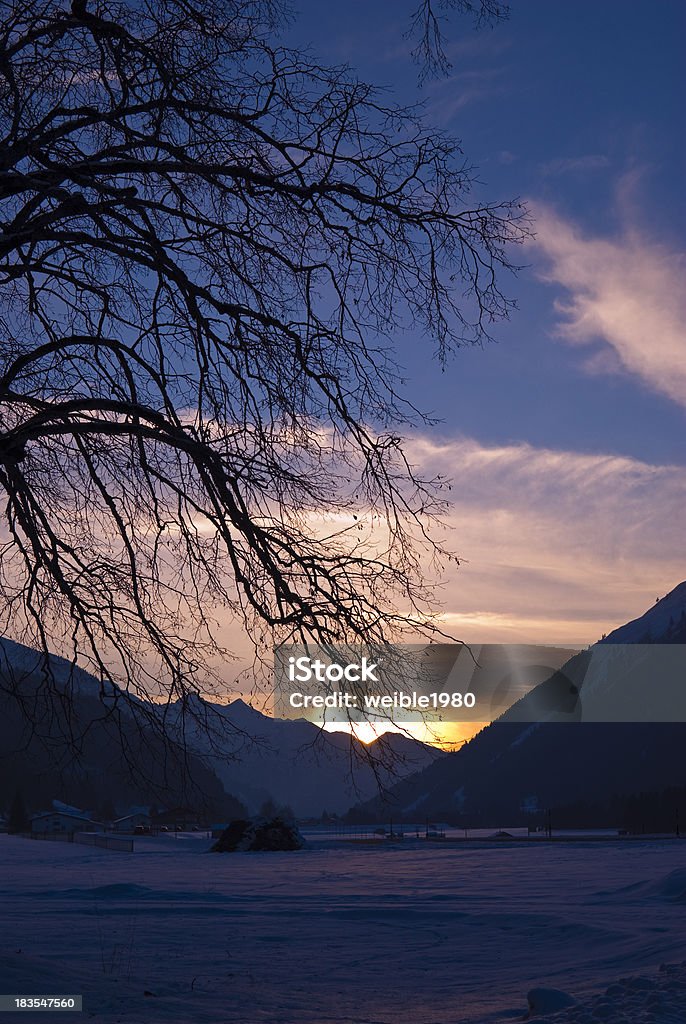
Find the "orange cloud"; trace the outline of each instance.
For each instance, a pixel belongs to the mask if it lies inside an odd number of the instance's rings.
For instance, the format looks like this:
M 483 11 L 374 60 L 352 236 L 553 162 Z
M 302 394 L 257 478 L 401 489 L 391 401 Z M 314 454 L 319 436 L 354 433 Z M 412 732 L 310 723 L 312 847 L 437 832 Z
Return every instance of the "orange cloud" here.
M 525 444 L 487 446 L 466 438 L 435 443 L 425 438 L 413 441 L 410 455 L 425 473 L 445 473 L 453 479 L 447 541 L 466 560 L 458 571 L 447 574 L 443 587 L 444 620 L 452 633 L 470 642 L 531 642 L 574 645 L 593 642 L 603 633 L 641 612 L 682 578 L 683 510 L 686 505 L 686 471 L 683 467 L 653 465 L 628 457 L 548 450 Z

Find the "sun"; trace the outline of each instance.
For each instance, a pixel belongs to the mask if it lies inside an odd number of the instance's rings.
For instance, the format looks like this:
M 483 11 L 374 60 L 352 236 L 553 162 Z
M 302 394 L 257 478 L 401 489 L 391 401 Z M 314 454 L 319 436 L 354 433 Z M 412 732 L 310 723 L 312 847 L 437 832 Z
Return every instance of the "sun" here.
M 444 722 L 428 723 L 414 722 L 401 725 L 388 722 L 381 723 L 361 722 L 348 723 L 344 722 L 328 722 L 323 724 L 324 731 L 333 732 L 344 732 L 351 733 L 362 743 L 371 744 L 384 734 L 390 732 L 399 733 L 446 751 L 456 750 L 489 723 L 485 722 Z

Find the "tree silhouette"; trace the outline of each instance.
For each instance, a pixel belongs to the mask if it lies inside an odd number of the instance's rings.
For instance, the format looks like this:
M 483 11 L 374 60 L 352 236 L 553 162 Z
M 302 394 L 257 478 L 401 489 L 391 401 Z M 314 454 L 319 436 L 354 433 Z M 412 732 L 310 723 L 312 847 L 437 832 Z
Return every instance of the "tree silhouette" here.
M 440 482 L 420 479 L 403 450 L 402 433 L 423 418 L 401 395 L 391 342 L 398 331 L 411 329 L 443 360 L 459 344 L 480 342 L 511 307 L 495 273 L 511 266 L 509 248 L 528 234 L 526 215 L 516 200 L 482 204 L 470 193 L 471 172 L 455 141 L 424 126 L 415 111 L 397 108 L 345 69 L 321 67 L 307 55 L 277 45 L 280 7 L 269 0 L 75 1 L 68 10 L 54 0 L 5 2 L 0 37 L 0 484 L 6 497 L 0 558 L 2 630 L 43 650 L 57 649 L 105 679 L 115 678 L 133 692 L 183 699 L 202 684 L 228 616 L 244 625 L 258 646 L 272 639 L 382 642 L 430 612 L 432 589 L 425 570 L 443 555 L 428 533 L 443 504 Z
M 444 24 L 450 11 L 454 10 L 473 15 L 476 27 L 490 25 L 506 19 L 509 15 L 509 5 L 495 0 L 420 0 L 411 17 L 411 24 L 407 34 L 416 43 L 412 53 L 420 68 L 420 80 L 446 74 L 450 71 L 451 63 L 445 49 Z

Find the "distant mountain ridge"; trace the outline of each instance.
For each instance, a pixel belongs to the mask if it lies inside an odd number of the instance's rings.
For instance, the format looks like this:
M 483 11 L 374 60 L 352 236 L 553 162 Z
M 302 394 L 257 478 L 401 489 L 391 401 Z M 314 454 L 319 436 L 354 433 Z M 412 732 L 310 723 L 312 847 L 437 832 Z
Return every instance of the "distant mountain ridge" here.
M 266 800 L 291 807 L 298 816 L 318 816 L 324 811 L 341 814 L 357 801 L 371 798 L 378 789 L 422 768 L 442 755 L 440 751 L 400 734 L 389 734 L 368 747 L 344 733 L 329 733 L 306 721 L 274 720 L 239 699 L 224 706 L 193 697 L 184 705 L 160 706 L 127 696 L 117 721 L 106 716 L 122 694 L 112 682 L 102 686 L 96 678 L 62 658 L 51 655 L 49 667 L 56 694 L 69 694 L 67 701 L 48 698 L 44 683 L 42 654 L 9 639 L 0 639 L 0 810 L 11 801 L 18 787 L 33 806 L 41 806 L 56 798 L 91 807 L 153 803 L 197 804 L 206 799 L 214 816 L 223 817 L 257 811 Z M 33 735 L 16 701 L 7 693 L 10 672 L 19 681 L 22 693 L 36 713 L 39 725 Z M 122 728 L 129 765 L 118 747 L 117 729 Z M 134 719 L 126 700 L 147 717 L 141 722 Z M 163 749 L 162 729 L 173 739 L 168 751 Z M 75 737 L 78 755 L 67 748 Z
M 212 768 L 227 788 L 255 812 L 266 799 L 290 806 L 297 816 L 318 816 L 324 811 L 341 814 L 357 801 L 371 798 L 378 793 L 379 786 L 391 786 L 398 778 L 420 770 L 443 756 L 442 752 L 401 733 L 388 733 L 368 746 L 342 732 L 325 732 L 309 721 L 276 719 L 262 713 L 239 699 L 227 705 L 217 705 L 197 699 L 197 703 L 203 705 L 204 714 L 186 718 L 185 727 L 189 742 Z M 192 723 L 202 717 L 205 729 L 199 731 Z M 174 719 L 174 707 L 166 712 L 171 724 Z
M 391 814 L 419 820 L 435 816 L 474 821 L 524 821 L 548 807 L 583 800 L 686 784 L 683 750 L 686 743 L 686 725 L 679 723 L 569 724 L 508 722 L 507 716 L 483 730 L 458 752 L 447 755 L 401 734 L 390 733 L 367 748 L 344 733 L 327 733 L 305 720 L 289 721 L 270 718 L 239 699 L 225 706 L 196 699 L 163 709 L 138 701 L 141 708 L 158 720 L 158 728 L 142 729 L 123 719 L 129 757 L 152 781 L 158 795 L 153 799 L 121 759 L 113 722 L 104 719 L 98 680 L 56 656 L 50 664 L 57 686 L 71 687 L 72 709 L 41 706 L 40 654 L 20 644 L 0 639 L 0 677 L 10 669 L 26 676 L 26 695 L 36 694 L 45 735 L 32 737 L 15 704 L 0 687 L 0 803 L 8 804 L 20 784 L 27 798 L 44 801 L 55 797 L 96 808 L 104 802 L 139 804 L 162 799 L 179 804 L 193 800 L 201 788 L 217 812 L 226 816 L 238 811 L 237 797 L 253 812 L 267 799 L 290 806 L 299 817 L 342 812 L 354 804 L 361 815 L 378 820 Z M 636 619 L 605 636 L 599 644 L 686 643 L 686 581 Z M 82 726 L 85 730 L 80 767 L 74 766 L 63 748 L 57 778 L 49 750 Z M 168 762 L 160 744 L 159 727 L 164 717 L 165 725 L 188 741 L 188 758 L 177 743 Z M 189 793 L 179 780 L 189 766 L 199 787 Z M 105 704 L 118 695 L 116 686 L 105 686 Z
M 9 640 L 0 638 L 0 808 L 8 806 L 18 791 L 31 810 L 45 809 L 56 799 L 77 806 L 90 808 L 99 818 L 109 818 L 133 805 L 194 806 L 212 816 L 242 813 L 241 804 L 225 791 L 218 778 L 191 752 L 185 752 L 177 742 L 165 742 L 152 717 L 136 719 L 124 699 L 114 706 L 118 690 L 112 683 L 102 687 L 96 678 L 62 658 L 51 656 L 47 667 L 42 653 Z M 144 712 L 144 702 L 133 701 Z
M 508 720 L 508 712 L 456 752 L 399 783 L 383 796 L 353 809 L 353 815 L 371 820 L 384 819 L 391 813 L 400 821 L 438 817 L 464 823 L 529 823 L 547 809 L 589 800 L 608 800 L 615 795 L 654 791 L 686 785 L 686 722 L 527 722 Z M 686 642 L 686 585 L 684 581 L 641 616 L 604 637 L 601 644 L 669 644 Z
M 686 643 L 686 580 L 678 585 L 664 597 L 658 601 L 641 616 L 614 630 L 599 642 L 607 644 L 664 643 Z

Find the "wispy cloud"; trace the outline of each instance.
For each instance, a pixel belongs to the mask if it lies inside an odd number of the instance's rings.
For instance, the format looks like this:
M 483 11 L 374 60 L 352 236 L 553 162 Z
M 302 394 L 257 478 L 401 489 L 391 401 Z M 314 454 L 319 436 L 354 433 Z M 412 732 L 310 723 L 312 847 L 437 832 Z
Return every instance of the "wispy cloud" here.
M 569 294 L 568 300 L 556 302 L 556 308 L 564 317 L 559 326 L 560 336 L 577 345 L 599 342 L 612 346 L 617 358 L 615 362 L 593 356 L 589 367 L 596 372 L 620 368 L 638 376 L 650 387 L 686 407 L 686 291 L 684 285 L 685 255 L 647 237 L 642 231 L 629 226 L 618 238 L 591 237 L 548 207 L 532 203 L 536 226 L 535 246 L 543 259 L 538 271 L 543 279 L 562 286 Z
M 486 445 L 473 438 L 452 438 L 439 441 L 422 434 L 407 441 L 407 455 L 420 477 L 452 481 L 444 493 L 450 502 L 443 535 L 438 531 L 433 535 L 463 560 L 459 570 L 450 562 L 441 581 L 440 609 L 451 634 L 469 642 L 525 642 L 559 644 L 585 644 L 646 610 L 649 604 L 686 577 L 682 556 L 686 479 L 686 466 L 652 464 L 626 456 L 554 450 L 525 443 Z M 313 514 L 308 520 L 310 528 L 320 536 L 349 529 L 351 543 L 358 542 L 369 554 L 386 544 L 387 536 L 378 523 L 367 523 L 360 535 L 362 512 L 358 523 L 344 510 L 335 518 Z
M 505 92 L 506 85 L 503 79 L 506 70 L 503 66 L 478 70 L 466 70 L 431 82 L 427 88 L 428 100 L 426 108 L 427 120 L 436 125 L 445 126 L 449 124 L 457 113 L 467 106 Z
M 609 158 L 601 154 L 589 154 L 580 156 L 555 158 L 542 164 L 540 168 L 541 172 L 544 176 L 553 176 L 571 173 L 576 174 L 583 174 L 606 168 L 610 163 Z
M 485 446 L 469 438 L 437 444 L 426 439 L 413 442 L 412 457 L 424 472 L 448 474 L 453 480 L 447 542 L 466 559 L 461 569 L 446 578 L 443 596 L 447 622 L 453 631 L 468 640 L 580 643 L 595 641 L 601 633 L 644 611 L 647 605 L 686 576 L 678 557 L 683 548 L 683 510 L 686 504 L 686 471 L 683 467 L 653 465 L 626 457 L 548 450 L 524 444 Z
M 485 445 L 472 438 L 434 439 L 419 435 L 408 444 L 408 455 L 420 474 L 452 478 L 451 504 L 442 540 L 464 559 L 459 569 L 448 565 L 441 586 L 441 609 L 446 628 L 454 636 L 471 643 L 498 642 L 584 645 L 641 613 L 686 576 L 683 554 L 684 509 L 686 505 L 686 467 L 652 464 L 612 454 L 593 454 L 538 448 L 528 444 Z M 242 672 L 251 661 L 251 649 L 236 620 L 225 623 Z M 332 521 L 310 516 L 309 525 L 314 532 L 331 531 Z M 349 526 L 353 516 L 341 515 L 338 527 Z M 229 683 L 239 670 L 225 667 Z

